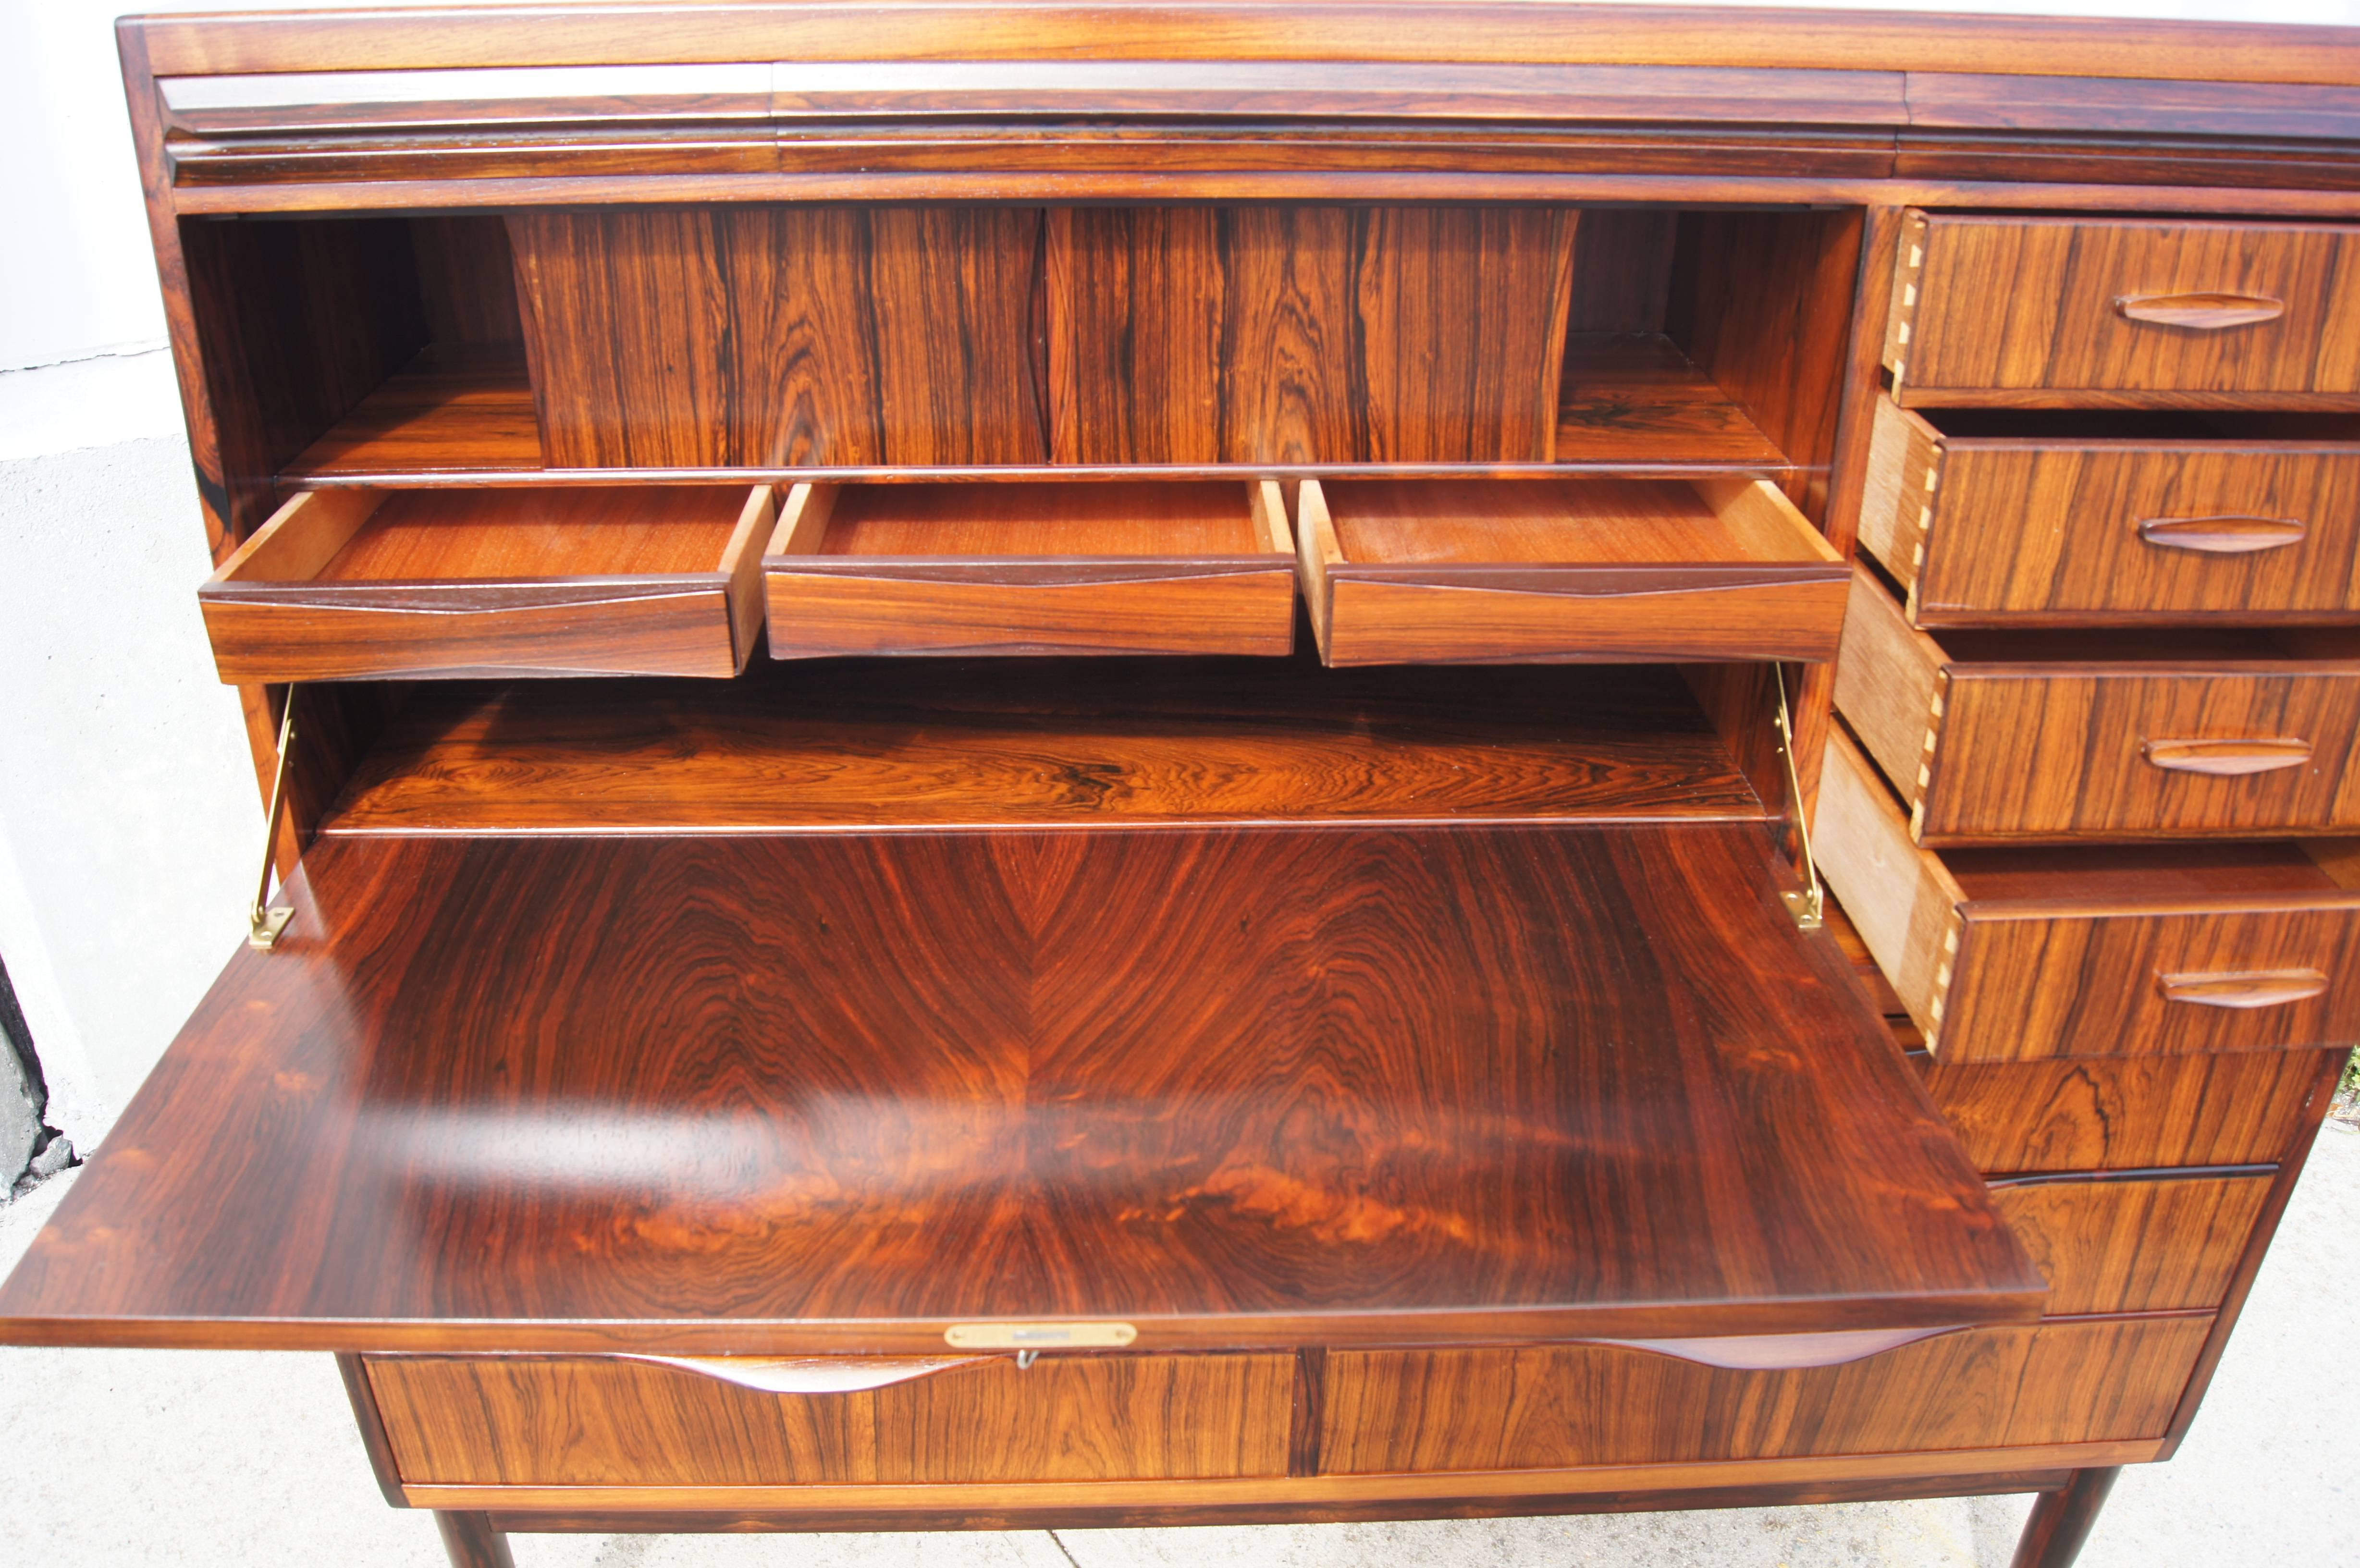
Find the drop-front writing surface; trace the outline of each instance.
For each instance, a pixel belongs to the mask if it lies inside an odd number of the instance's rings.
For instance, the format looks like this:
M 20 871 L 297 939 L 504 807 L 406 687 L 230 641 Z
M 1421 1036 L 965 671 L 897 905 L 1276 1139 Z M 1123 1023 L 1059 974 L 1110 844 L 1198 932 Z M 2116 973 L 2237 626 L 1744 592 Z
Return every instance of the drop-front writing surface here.
M 6 1297 L 12 1336 L 336 1345 L 388 1499 L 438 1510 L 455 1562 L 499 1563 L 507 1529 L 1232 1522 L 2038 1490 L 2025 1568 L 2064 1568 L 2118 1465 L 2165 1457 L 2192 1420 L 2333 1082 L 2354 858 L 2294 771 L 2343 755 L 2342 528 L 2313 515 L 2360 412 L 2332 256 L 2360 212 L 2360 40 L 2337 30 L 1519 5 L 967 6 L 752 5 L 154 18 L 123 26 L 126 84 L 218 578 L 201 601 L 268 776 L 290 713 L 279 864 L 300 889 L 279 948 L 243 957 Z M 2205 727 L 2202 692 L 2250 676 L 2316 693 L 2311 721 Z M 2032 588 L 1991 563 L 1998 483 L 2069 571 Z M 1961 815 L 1966 796 L 2053 800 L 2075 776 L 2154 808 Z M 2150 690 L 2169 731 L 2080 722 L 2063 696 Z M 2044 708 L 1963 700 L 2033 661 Z M 2118 960 L 2090 983 L 2044 935 L 2101 937 Z

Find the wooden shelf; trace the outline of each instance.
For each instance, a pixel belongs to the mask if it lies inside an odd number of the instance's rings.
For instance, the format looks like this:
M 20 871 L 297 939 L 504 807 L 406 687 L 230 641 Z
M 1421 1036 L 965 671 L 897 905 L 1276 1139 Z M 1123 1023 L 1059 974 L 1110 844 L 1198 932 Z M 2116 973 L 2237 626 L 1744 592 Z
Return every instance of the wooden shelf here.
M 781 832 L 955 827 L 1089 828 L 1284 822 L 1456 823 L 1763 819 L 1765 809 L 1675 672 L 1664 669 L 1323 671 L 1306 648 L 1289 659 L 1128 659 L 760 661 L 733 682 L 445 684 L 414 693 L 322 827 L 323 833 Z
M 1546 480 L 1341 480 L 1305 483 L 1298 501 L 1305 589 L 1323 657 L 1330 663 L 1826 659 L 1834 657 L 1851 578 L 1843 561 L 1775 487 L 1764 481 L 1569 478 Z
M 387 480 L 433 473 L 530 474 L 544 469 L 542 446 L 526 359 L 521 346 L 510 350 L 483 349 L 454 353 L 430 347 L 362 402 L 282 471 L 282 484 L 301 485 L 331 481 Z
M 1743 409 L 1660 333 L 1574 333 L 1568 340 L 1563 367 L 1555 456 L 1557 465 L 1612 464 L 1780 473 L 1793 466 L 1786 454 L 1758 429 Z
M 1054 653 L 1285 655 L 1292 648 L 1295 621 L 1294 550 L 1275 483 L 1128 481 L 1016 484 L 803 485 L 791 492 L 764 565 L 772 656 L 784 659 L 854 654 Z
M 940 1353 L 956 1323 L 1116 1320 L 1137 1327 L 1137 1351 L 1608 1337 L 1668 1340 L 1796 1332 L 1868 1336 L 2038 1315 L 2044 1284 L 1828 943 L 1799 932 L 1777 901 L 1771 838 L 1754 823 L 1654 823 L 1503 831 L 1321 829 L 1043 836 L 943 833 L 325 840 L 309 852 L 277 950 L 238 954 L 0 1293 L 0 1315 L 20 1341 L 365 1350 Z
M 223 681 L 234 683 L 494 674 L 734 674 L 745 662 L 760 623 L 757 550 L 774 513 L 770 486 L 633 486 L 519 491 L 343 489 L 299 494 L 229 560 L 198 594 Z
M 522 350 L 474 350 L 454 354 L 429 347 L 281 471 L 281 484 L 288 486 L 420 483 L 580 484 L 603 471 L 546 467 L 530 376 Z M 1555 471 L 1781 474 L 1791 463 L 1738 406 L 1660 333 L 1577 334 L 1568 343 L 1554 463 L 1364 464 L 1371 473 L 1474 472 L 1541 474 Z M 847 477 L 972 473 L 1047 477 L 1064 472 L 1120 473 L 1121 468 L 1094 465 L 935 469 L 918 467 L 845 469 Z M 811 477 L 812 469 L 608 470 L 617 480 L 705 473 L 763 479 Z M 1245 474 L 1251 465 L 1181 463 L 1164 470 L 1173 475 Z M 1301 465 L 1341 473 L 1341 464 Z

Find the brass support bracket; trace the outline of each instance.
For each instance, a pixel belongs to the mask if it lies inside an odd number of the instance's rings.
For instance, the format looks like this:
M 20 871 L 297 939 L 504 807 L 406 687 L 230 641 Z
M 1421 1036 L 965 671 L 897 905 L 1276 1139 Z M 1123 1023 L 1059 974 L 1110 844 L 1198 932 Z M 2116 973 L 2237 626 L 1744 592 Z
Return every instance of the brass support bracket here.
M 1782 666 L 1774 661 L 1771 666 L 1777 702 L 1775 720 L 1780 753 L 1784 760 L 1802 855 L 1802 870 L 1807 882 L 1805 889 L 1782 891 L 1781 898 L 1798 927 L 1808 931 L 1821 929 L 1824 920 L 1824 893 L 1815 863 L 1796 757 L 1796 746 Z
M 248 947 L 262 952 L 270 952 L 294 913 L 292 906 L 283 896 L 275 903 L 270 902 L 277 839 L 285 809 L 288 780 L 290 768 L 297 687 L 290 682 L 286 691 L 257 890 L 249 911 Z

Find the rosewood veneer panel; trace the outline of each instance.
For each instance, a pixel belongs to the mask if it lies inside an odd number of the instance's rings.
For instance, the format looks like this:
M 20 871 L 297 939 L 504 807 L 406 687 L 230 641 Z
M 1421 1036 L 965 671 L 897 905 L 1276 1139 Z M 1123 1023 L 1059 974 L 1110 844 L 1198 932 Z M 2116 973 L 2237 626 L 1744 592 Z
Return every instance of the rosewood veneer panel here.
M 1994 1174 L 2273 1163 L 2288 1157 L 2324 1056 L 2344 1057 L 2344 1047 L 2329 1051 L 2298 1051 L 2175 1057 L 2122 1057 L 2038 1062 L 1959 1064 L 1920 1061 L 1920 1073 L 1928 1091 L 1979 1169 Z
M 868 1390 L 817 1394 L 764 1392 L 675 1367 L 617 1359 L 369 1357 L 366 1364 L 402 1481 L 412 1486 L 685 1486 L 1073 1481 L 1284 1475 L 1295 1380 L 1293 1355 L 1048 1356 L 1024 1370 L 1005 1356 Z
M 1029 327 L 1041 214 L 1024 208 L 752 205 L 517 212 L 508 218 L 548 463 L 556 467 L 1033 463 L 1046 457 Z
M 2338 226 L 1915 213 L 1905 236 L 1885 357 L 1901 403 L 2049 401 L 2098 392 L 2120 402 L 2234 399 L 2360 404 L 2360 269 L 2353 262 L 2360 229 Z
M 1744 1459 L 1983 1447 L 2161 1436 L 2213 1320 L 2204 1315 L 2092 1320 L 1981 1329 L 1944 1335 L 1837 1367 L 1780 1371 L 1722 1370 L 1623 1346 L 1585 1345 L 1331 1352 L 1326 1359 L 1322 1464 L 1328 1472 L 1375 1473 Z
M 1052 452 L 1065 463 L 1544 462 L 1552 454 L 1577 212 L 1565 207 L 1295 207 L 1054 209 L 1048 215 L 1047 273 Z
M 355 778 L 331 831 L 341 833 L 714 832 L 1304 822 L 1480 822 L 1591 820 L 1763 819 L 1767 812 L 1677 678 L 1666 670 L 1534 670 L 1486 674 L 1444 670 L 1323 671 L 1306 648 L 1289 659 L 761 661 L 734 681 L 579 689 L 566 681 L 419 691 Z
M 2038 1178 L 1994 1184 L 1994 1199 L 2050 1285 L 2046 1311 L 2052 1315 L 2216 1308 L 2221 1305 L 2269 1194 L 2274 1168 L 2236 1175 L 2060 1180 Z
M 1141 1349 L 1593 1334 L 1666 1337 L 1960 1323 L 2036 1313 L 2040 1281 L 1831 946 L 1797 931 L 1776 898 L 1768 837 L 1753 824 L 1660 828 L 321 842 L 277 951 L 237 955 L 0 1295 L 7 1336 L 22 1341 L 393 1349 L 932 1350 L 959 1321 L 1115 1318 L 1138 1323 Z

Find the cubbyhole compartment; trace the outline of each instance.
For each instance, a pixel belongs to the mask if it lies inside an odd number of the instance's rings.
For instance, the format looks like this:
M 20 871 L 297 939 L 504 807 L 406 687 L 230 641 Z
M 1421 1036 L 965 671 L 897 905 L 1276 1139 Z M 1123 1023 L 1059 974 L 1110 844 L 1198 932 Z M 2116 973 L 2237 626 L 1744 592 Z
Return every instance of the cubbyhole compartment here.
M 221 678 L 231 683 L 487 675 L 732 675 L 743 667 L 760 628 L 759 552 L 776 509 L 771 486 L 614 486 L 389 490 L 365 487 L 303 492 L 286 504 L 199 591 Z
M 1833 657 L 1844 616 L 1848 568 L 1780 491 L 1764 480 L 1307 480 L 1297 495 L 1301 578 L 1323 658 L 1328 663 L 1823 660 Z
M 1128 482 L 812 484 L 792 488 L 763 564 L 773 657 L 790 659 L 856 654 L 1288 654 L 1294 643 L 1294 551 L 1278 486 L 1271 482 Z

